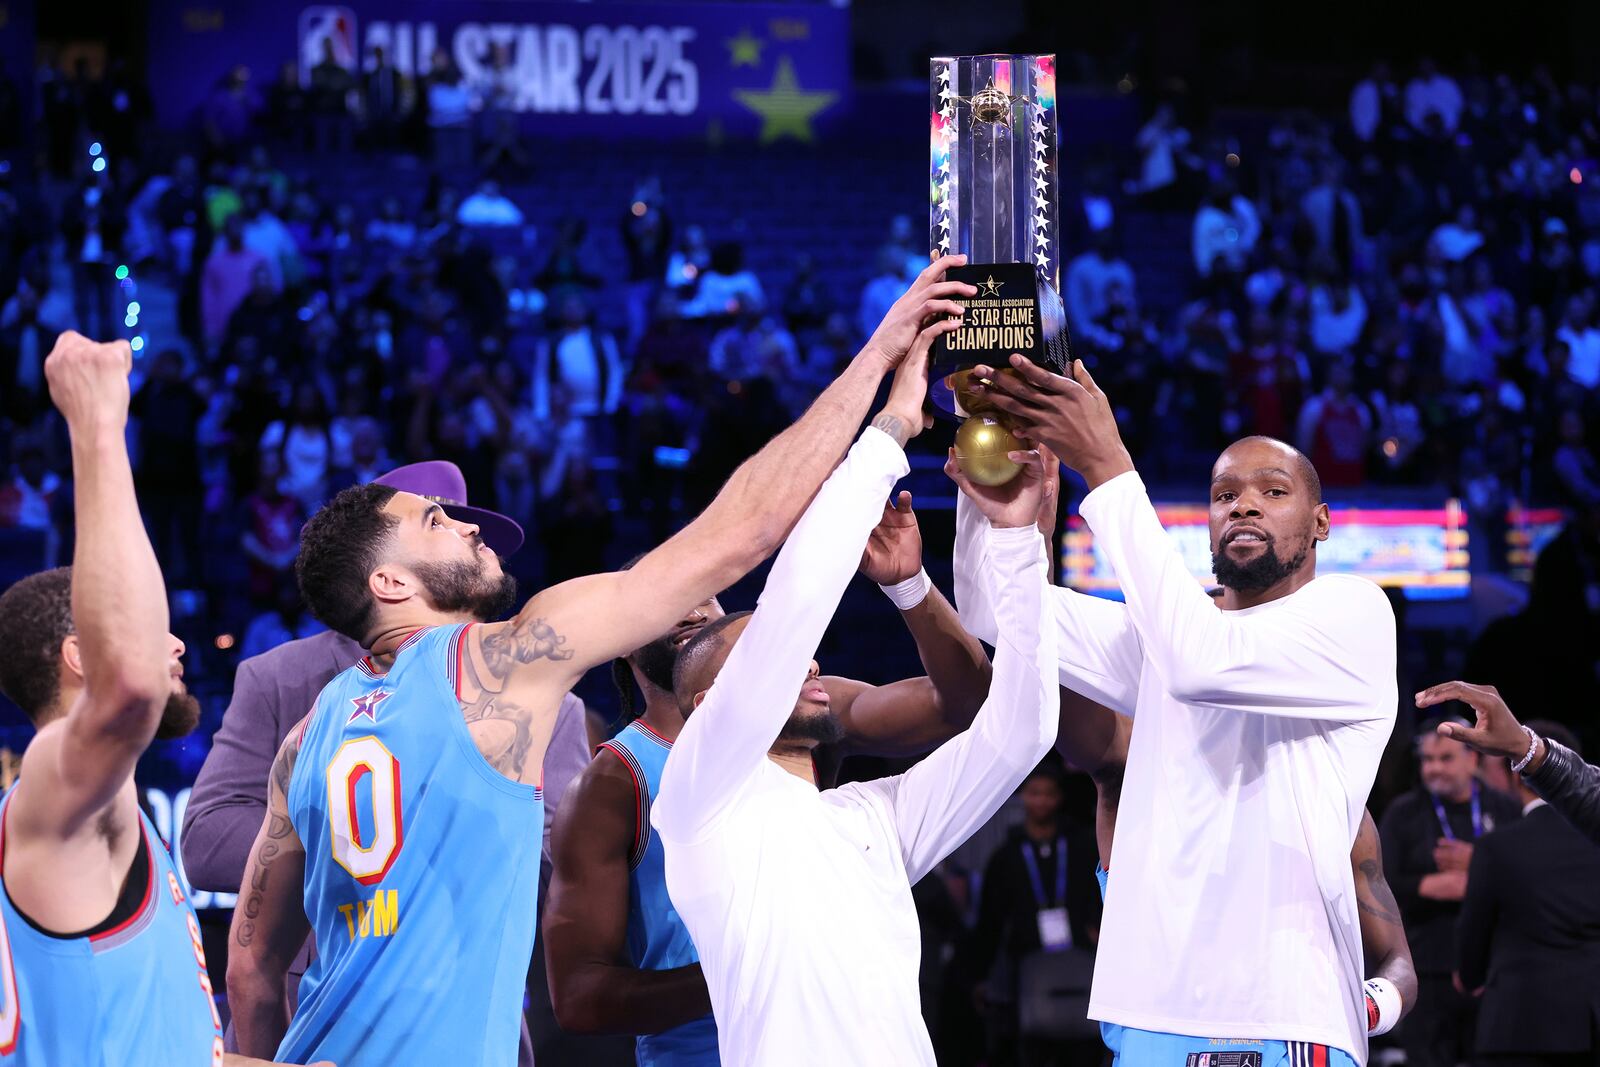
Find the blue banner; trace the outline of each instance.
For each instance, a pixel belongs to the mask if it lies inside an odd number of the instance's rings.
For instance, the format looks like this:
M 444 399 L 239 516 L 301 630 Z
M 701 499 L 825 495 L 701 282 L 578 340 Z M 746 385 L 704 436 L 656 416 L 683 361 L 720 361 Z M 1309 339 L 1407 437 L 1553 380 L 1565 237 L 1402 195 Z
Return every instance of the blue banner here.
M 747 137 L 762 141 L 811 140 L 845 111 L 849 74 L 849 9 L 815 4 L 563 3 L 508 0 L 363 0 L 337 5 L 235 3 L 215 4 L 154 0 L 150 18 L 150 81 L 158 115 L 168 125 L 190 122 L 229 72 L 241 65 L 250 69 L 252 91 L 265 94 L 286 63 L 293 63 L 303 79 L 331 45 L 335 61 L 355 72 L 370 68 L 376 48 L 407 78 L 427 74 L 437 51 L 446 52 L 481 98 L 516 113 L 528 130 L 561 135 Z

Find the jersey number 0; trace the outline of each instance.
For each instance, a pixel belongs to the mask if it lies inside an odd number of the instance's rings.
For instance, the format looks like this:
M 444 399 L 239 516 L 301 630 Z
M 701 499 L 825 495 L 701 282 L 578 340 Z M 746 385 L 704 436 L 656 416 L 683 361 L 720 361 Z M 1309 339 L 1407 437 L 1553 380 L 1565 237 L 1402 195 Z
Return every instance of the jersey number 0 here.
M 369 735 L 343 742 L 326 769 L 333 858 L 362 885 L 376 884 L 388 873 L 401 849 L 403 841 L 399 762 L 377 737 Z M 365 821 L 357 808 L 357 787 L 363 778 L 370 778 L 371 814 Z

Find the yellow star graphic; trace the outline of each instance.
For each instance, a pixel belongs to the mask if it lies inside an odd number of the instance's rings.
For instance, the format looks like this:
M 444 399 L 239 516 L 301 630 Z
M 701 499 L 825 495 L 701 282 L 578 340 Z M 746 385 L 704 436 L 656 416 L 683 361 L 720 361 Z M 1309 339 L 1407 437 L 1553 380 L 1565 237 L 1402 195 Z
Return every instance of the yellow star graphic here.
M 730 51 L 730 67 L 735 68 L 742 66 L 758 67 L 761 60 L 761 52 L 764 42 L 751 34 L 747 28 L 742 28 L 739 36 L 724 40 Z
M 736 90 L 733 95 L 741 103 L 761 116 L 763 121 L 759 142 L 765 144 L 787 136 L 806 142 L 814 140 L 811 122 L 816 114 L 830 106 L 839 96 L 834 92 L 804 92 L 798 83 L 791 59 L 785 55 L 779 60 L 773 82 L 769 90 Z
M 998 290 L 1004 283 L 995 281 L 991 274 L 984 282 L 979 283 L 980 295 L 998 296 Z

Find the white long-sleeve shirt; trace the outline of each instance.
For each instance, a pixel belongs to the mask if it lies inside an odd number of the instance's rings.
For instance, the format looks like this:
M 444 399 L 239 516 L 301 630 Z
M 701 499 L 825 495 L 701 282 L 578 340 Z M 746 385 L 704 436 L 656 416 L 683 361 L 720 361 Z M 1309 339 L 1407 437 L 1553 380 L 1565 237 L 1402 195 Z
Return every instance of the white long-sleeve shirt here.
M 1316 1042 L 1345 1050 L 1361 1063 L 1367 1058 L 1362 949 L 1349 853 L 1397 709 L 1395 627 L 1389 603 L 1377 585 L 1351 576 L 1321 576 L 1287 597 L 1249 609 L 1222 612 L 1193 578 L 1157 518 L 1137 474 L 1129 472 L 1101 485 L 1084 499 L 1080 510 L 1121 582 L 1125 605 L 1052 588 L 1061 683 L 1134 719 L 1116 830 L 1114 889 L 1107 897 L 1090 1006 L 1091 1018 L 1145 1030 L 1191 1036 Z M 987 525 L 964 497 L 958 504 L 955 595 L 964 625 L 985 640 L 997 629 L 985 575 L 994 551 Z
M 768 752 L 795 706 L 812 658 L 895 481 L 909 470 L 903 451 L 882 432 L 868 428 L 814 500 L 777 558 L 757 608 L 700 706 L 689 717 L 667 761 L 651 819 L 663 842 L 668 891 L 698 950 L 716 1017 L 722 1063 L 753 1067 L 795 1064 L 935 1064 L 919 1001 L 920 932 L 910 887 L 992 816 L 1054 742 L 1058 712 L 1054 635 L 1045 615 L 1046 570 L 1043 542 L 1034 529 L 995 530 L 990 539 L 992 591 L 1003 636 L 996 654 L 990 694 L 970 728 L 900 776 L 821 791 L 769 761 Z

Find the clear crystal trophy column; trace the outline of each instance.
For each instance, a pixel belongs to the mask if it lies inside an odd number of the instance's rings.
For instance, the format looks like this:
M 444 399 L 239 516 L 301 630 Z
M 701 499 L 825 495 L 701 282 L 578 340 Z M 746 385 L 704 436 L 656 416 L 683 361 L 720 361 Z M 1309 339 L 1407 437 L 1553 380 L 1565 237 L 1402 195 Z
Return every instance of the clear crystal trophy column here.
M 987 478 L 1010 477 L 1002 450 L 996 462 L 992 453 L 1010 440 L 964 391 L 965 371 L 977 363 L 1006 368 L 1011 353 L 1019 353 L 1061 374 L 1070 360 L 1065 312 L 1059 293 L 1059 271 L 1055 57 L 1051 55 L 986 55 L 934 58 L 931 62 L 930 244 L 934 254 L 963 253 L 969 262 L 948 276 L 977 285 L 980 293 L 969 300 L 962 327 L 935 343 L 931 392 L 937 406 L 957 417 L 984 416 L 958 432 L 957 450 L 960 457 L 964 444 L 988 449 Z M 971 476 L 986 464 L 962 458 L 963 467 Z

